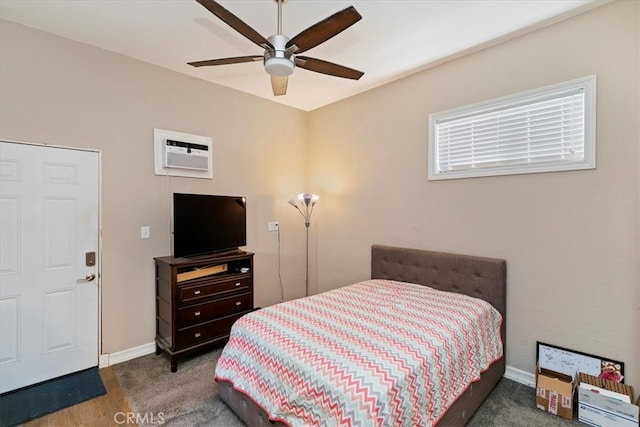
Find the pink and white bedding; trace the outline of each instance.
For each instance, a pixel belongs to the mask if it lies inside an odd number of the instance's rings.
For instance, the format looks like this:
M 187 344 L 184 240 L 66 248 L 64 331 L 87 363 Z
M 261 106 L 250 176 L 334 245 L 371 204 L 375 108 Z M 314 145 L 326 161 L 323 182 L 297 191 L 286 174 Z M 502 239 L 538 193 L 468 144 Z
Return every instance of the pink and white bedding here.
M 235 389 L 247 395 L 268 413 L 272 420 L 282 421 L 292 426 L 429 426 L 435 424 L 455 400 L 495 361 L 501 358 L 503 353 L 500 331 L 502 318 L 498 311 L 485 301 L 460 294 L 440 291 L 419 285 L 387 280 L 369 280 L 310 297 L 287 302 L 250 313 L 235 322 L 229 340 L 216 366 L 215 379 L 231 381 Z

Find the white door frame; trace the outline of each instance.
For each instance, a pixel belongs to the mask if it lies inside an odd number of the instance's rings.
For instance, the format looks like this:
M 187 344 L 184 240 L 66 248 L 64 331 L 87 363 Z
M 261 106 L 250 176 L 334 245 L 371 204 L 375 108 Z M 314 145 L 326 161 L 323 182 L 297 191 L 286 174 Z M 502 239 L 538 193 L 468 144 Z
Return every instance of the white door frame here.
M 83 148 L 25 141 L 0 138 L 0 141 L 5 142 L 44 147 L 98 153 L 98 251 L 97 264 L 96 268 L 98 273 L 97 275 L 98 297 L 98 350 L 97 359 L 99 363 L 98 368 L 108 367 L 108 355 L 105 361 L 102 356 L 102 281 L 101 277 L 102 267 L 102 154 L 101 150 L 95 149 Z

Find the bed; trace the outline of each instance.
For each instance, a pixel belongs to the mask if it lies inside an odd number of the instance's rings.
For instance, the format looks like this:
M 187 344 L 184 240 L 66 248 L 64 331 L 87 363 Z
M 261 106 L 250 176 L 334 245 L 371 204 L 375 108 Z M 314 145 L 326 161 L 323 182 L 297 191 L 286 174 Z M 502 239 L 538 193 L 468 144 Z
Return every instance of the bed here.
M 363 286 L 404 286 L 405 282 L 410 292 L 432 292 L 431 288 L 470 296 L 488 302 L 500 315 L 499 329 L 500 353 L 495 349 L 490 363 L 477 374 L 469 374 L 473 377 L 469 385 L 463 385 L 456 400 L 437 410 L 437 426 L 460 426 L 465 425 L 503 375 L 505 370 L 506 326 L 506 261 L 497 259 L 376 245 L 371 247 L 371 282 L 352 285 L 361 292 Z M 224 367 L 216 366 L 216 376 L 221 398 L 243 422 L 250 426 L 285 426 L 293 423 L 277 416 L 270 416 L 263 407 L 268 405 L 256 403 L 257 397 L 250 397 L 251 391 L 242 385 L 243 378 L 231 376 Z M 246 340 L 242 331 L 233 331 L 230 340 L 221 357 L 225 366 L 234 362 L 232 343 Z M 264 369 L 254 367 L 248 368 L 244 375 L 255 376 L 274 368 L 265 365 Z M 357 419 L 359 425 L 386 425 L 385 421 L 360 423 Z M 280 343 L 269 343 L 270 348 L 277 348 Z M 285 378 L 287 374 L 283 371 L 283 383 L 291 385 Z M 267 378 L 264 383 L 273 386 Z M 286 402 L 292 408 L 296 403 Z M 332 294 L 335 300 L 337 294 Z M 326 335 L 331 336 L 335 331 Z M 320 298 L 329 298 L 324 295 Z

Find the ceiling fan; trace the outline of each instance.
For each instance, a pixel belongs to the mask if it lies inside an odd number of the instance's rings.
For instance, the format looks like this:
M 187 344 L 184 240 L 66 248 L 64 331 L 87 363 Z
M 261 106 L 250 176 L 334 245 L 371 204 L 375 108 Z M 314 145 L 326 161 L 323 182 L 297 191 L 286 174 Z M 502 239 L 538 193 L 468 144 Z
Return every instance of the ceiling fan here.
M 244 22 L 222 6 L 218 2 L 211 0 L 195 0 L 224 22 L 251 41 L 264 49 L 264 54 L 216 59 L 193 62 L 187 64 L 196 67 L 222 65 L 258 61 L 263 60 L 265 70 L 271 77 L 272 88 L 274 96 L 286 95 L 288 76 L 292 74 L 296 66 L 312 71 L 338 77 L 357 80 L 365 73 L 324 60 L 298 55 L 328 40 L 359 21 L 362 17 L 352 5 L 311 26 L 291 39 L 282 34 L 282 4 L 288 0 L 275 0 L 278 4 L 278 25 L 277 34 L 265 38 Z

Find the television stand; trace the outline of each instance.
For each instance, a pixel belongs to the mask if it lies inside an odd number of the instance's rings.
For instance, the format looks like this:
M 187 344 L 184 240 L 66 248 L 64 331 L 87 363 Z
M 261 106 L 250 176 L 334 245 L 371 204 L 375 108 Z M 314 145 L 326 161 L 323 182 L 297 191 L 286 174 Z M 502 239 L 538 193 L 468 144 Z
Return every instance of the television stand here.
M 231 327 L 236 320 L 253 310 L 253 253 L 235 250 L 228 252 L 194 258 L 176 258 L 169 256 L 155 258 L 156 282 L 156 354 L 166 353 L 171 359 L 171 372 L 177 372 L 178 357 L 207 348 L 222 345 L 228 340 Z

